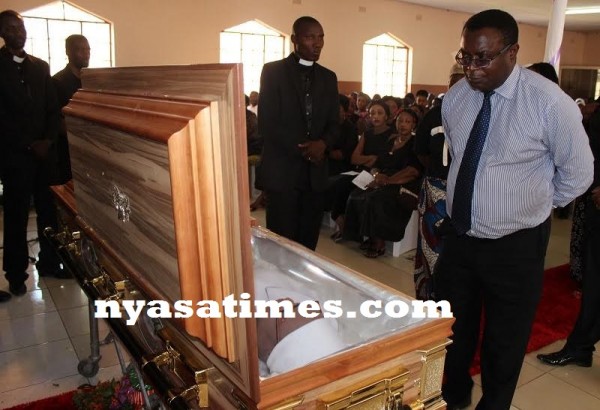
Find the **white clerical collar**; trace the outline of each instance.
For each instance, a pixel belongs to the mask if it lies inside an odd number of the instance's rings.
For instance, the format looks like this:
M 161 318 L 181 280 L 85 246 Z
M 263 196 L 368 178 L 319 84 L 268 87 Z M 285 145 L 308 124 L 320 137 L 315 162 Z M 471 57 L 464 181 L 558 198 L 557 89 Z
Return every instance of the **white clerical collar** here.
M 15 61 L 15 62 L 20 64 L 21 62 L 22 64 L 25 59 L 25 57 L 19 57 L 15 55 L 13 55 L 13 61 Z
M 299 58 L 299 64 L 306 66 L 312 66 L 314 63 L 314 61 L 305 60 L 301 58 Z

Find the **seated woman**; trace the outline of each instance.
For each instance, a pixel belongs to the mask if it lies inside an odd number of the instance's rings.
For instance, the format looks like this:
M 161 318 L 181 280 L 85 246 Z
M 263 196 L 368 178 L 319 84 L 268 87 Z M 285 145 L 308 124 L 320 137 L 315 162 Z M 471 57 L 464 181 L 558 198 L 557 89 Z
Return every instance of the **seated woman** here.
M 396 126 L 398 133 L 394 135 L 386 122 L 389 115 L 389 109 L 385 103 L 374 102 L 369 110 L 373 128 L 366 132 L 353 153 L 352 162 L 371 171 L 374 179 L 366 190 L 356 189 L 351 193 L 347 203 L 343 237 L 347 239 L 361 241 L 366 237 L 361 246 L 366 257 L 374 258 L 385 254 L 385 241 L 400 241 L 404 236 L 404 231 L 417 204 L 417 194 L 420 184 L 421 166 L 414 152 L 414 143 L 413 134 L 417 124 L 417 116 L 412 110 L 404 110 L 398 115 Z
M 358 135 L 356 127 L 346 116 L 350 102 L 349 98 L 340 93 L 340 135 L 337 141 L 329 150 L 329 169 L 328 188 L 326 194 L 326 204 L 325 209 L 330 212 L 330 216 L 336 223 L 337 230 L 330 236 L 336 243 L 341 240 L 343 228 L 343 215 L 345 211 L 346 202 L 353 186 L 352 182 L 353 176 L 344 174 L 346 172 L 354 169 L 354 166 L 350 163 L 351 156 L 358 142 Z
M 336 222 L 336 231 L 330 236 L 335 242 L 339 242 L 343 239 L 346 205 L 351 192 L 357 187 L 352 182 L 356 175 L 340 175 L 330 186 L 329 192 L 330 200 L 330 206 L 331 218 Z M 352 149 L 349 161 L 351 168 L 356 171 L 365 170 L 370 170 L 371 167 L 366 164 L 356 160 L 357 142 Z M 372 106 L 378 106 L 386 101 L 380 100 L 369 105 L 368 112 L 370 112 Z M 390 127 L 384 131 L 386 134 L 386 138 L 390 138 L 394 130 Z M 389 105 L 386 109 L 386 115 L 389 119 Z M 373 134 L 373 129 L 369 128 L 368 134 Z M 382 106 L 376 110 L 380 111 Z

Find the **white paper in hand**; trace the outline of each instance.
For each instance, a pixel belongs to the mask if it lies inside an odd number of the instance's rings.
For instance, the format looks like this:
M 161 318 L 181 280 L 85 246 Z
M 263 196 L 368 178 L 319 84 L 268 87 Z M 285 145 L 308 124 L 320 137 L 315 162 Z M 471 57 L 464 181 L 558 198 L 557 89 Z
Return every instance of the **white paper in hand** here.
M 355 185 L 364 190 L 366 190 L 368 185 L 374 180 L 374 177 L 368 172 L 363 170 L 362 172 L 355 177 L 352 181 Z

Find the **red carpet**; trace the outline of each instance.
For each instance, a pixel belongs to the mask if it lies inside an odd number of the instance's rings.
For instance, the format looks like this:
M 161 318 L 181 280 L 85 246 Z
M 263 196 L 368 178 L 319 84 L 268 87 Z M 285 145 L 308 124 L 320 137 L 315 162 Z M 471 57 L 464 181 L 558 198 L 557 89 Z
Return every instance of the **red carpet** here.
M 18 405 L 7 410 L 77 410 L 73 403 L 73 397 L 77 390 L 73 391 L 67 392 L 59 395 L 39 400 L 34 402 L 23 404 Z
M 568 336 L 576 321 L 580 306 L 580 300 L 577 294 L 578 287 L 575 281 L 569 276 L 569 264 L 547 269 L 544 273 L 544 281 L 542 294 L 534 322 L 531 336 L 527 348 L 528 353 L 537 350 L 558 340 L 564 339 Z M 472 375 L 480 373 L 480 358 L 478 349 L 471 370 Z

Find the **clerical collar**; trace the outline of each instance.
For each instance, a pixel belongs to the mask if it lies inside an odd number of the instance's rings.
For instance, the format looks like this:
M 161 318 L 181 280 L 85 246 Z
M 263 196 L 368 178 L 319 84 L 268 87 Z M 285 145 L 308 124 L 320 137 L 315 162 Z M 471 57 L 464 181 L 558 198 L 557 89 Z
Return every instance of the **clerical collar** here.
M 22 64 L 25 59 L 25 57 L 19 57 L 15 55 L 13 55 L 13 61 L 20 64 L 21 62 Z
M 310 61 L 300 58 L 298 62 L 302 65 L 305 66 L 313 66 L 314 62 L 315 61 Z
M 294 52 L 293 55 L 295 60 L 301 65 L 308 67 L 310 67 L 314 65 L 314 61 L 311 61 L 300 58 L 300 56 Z

